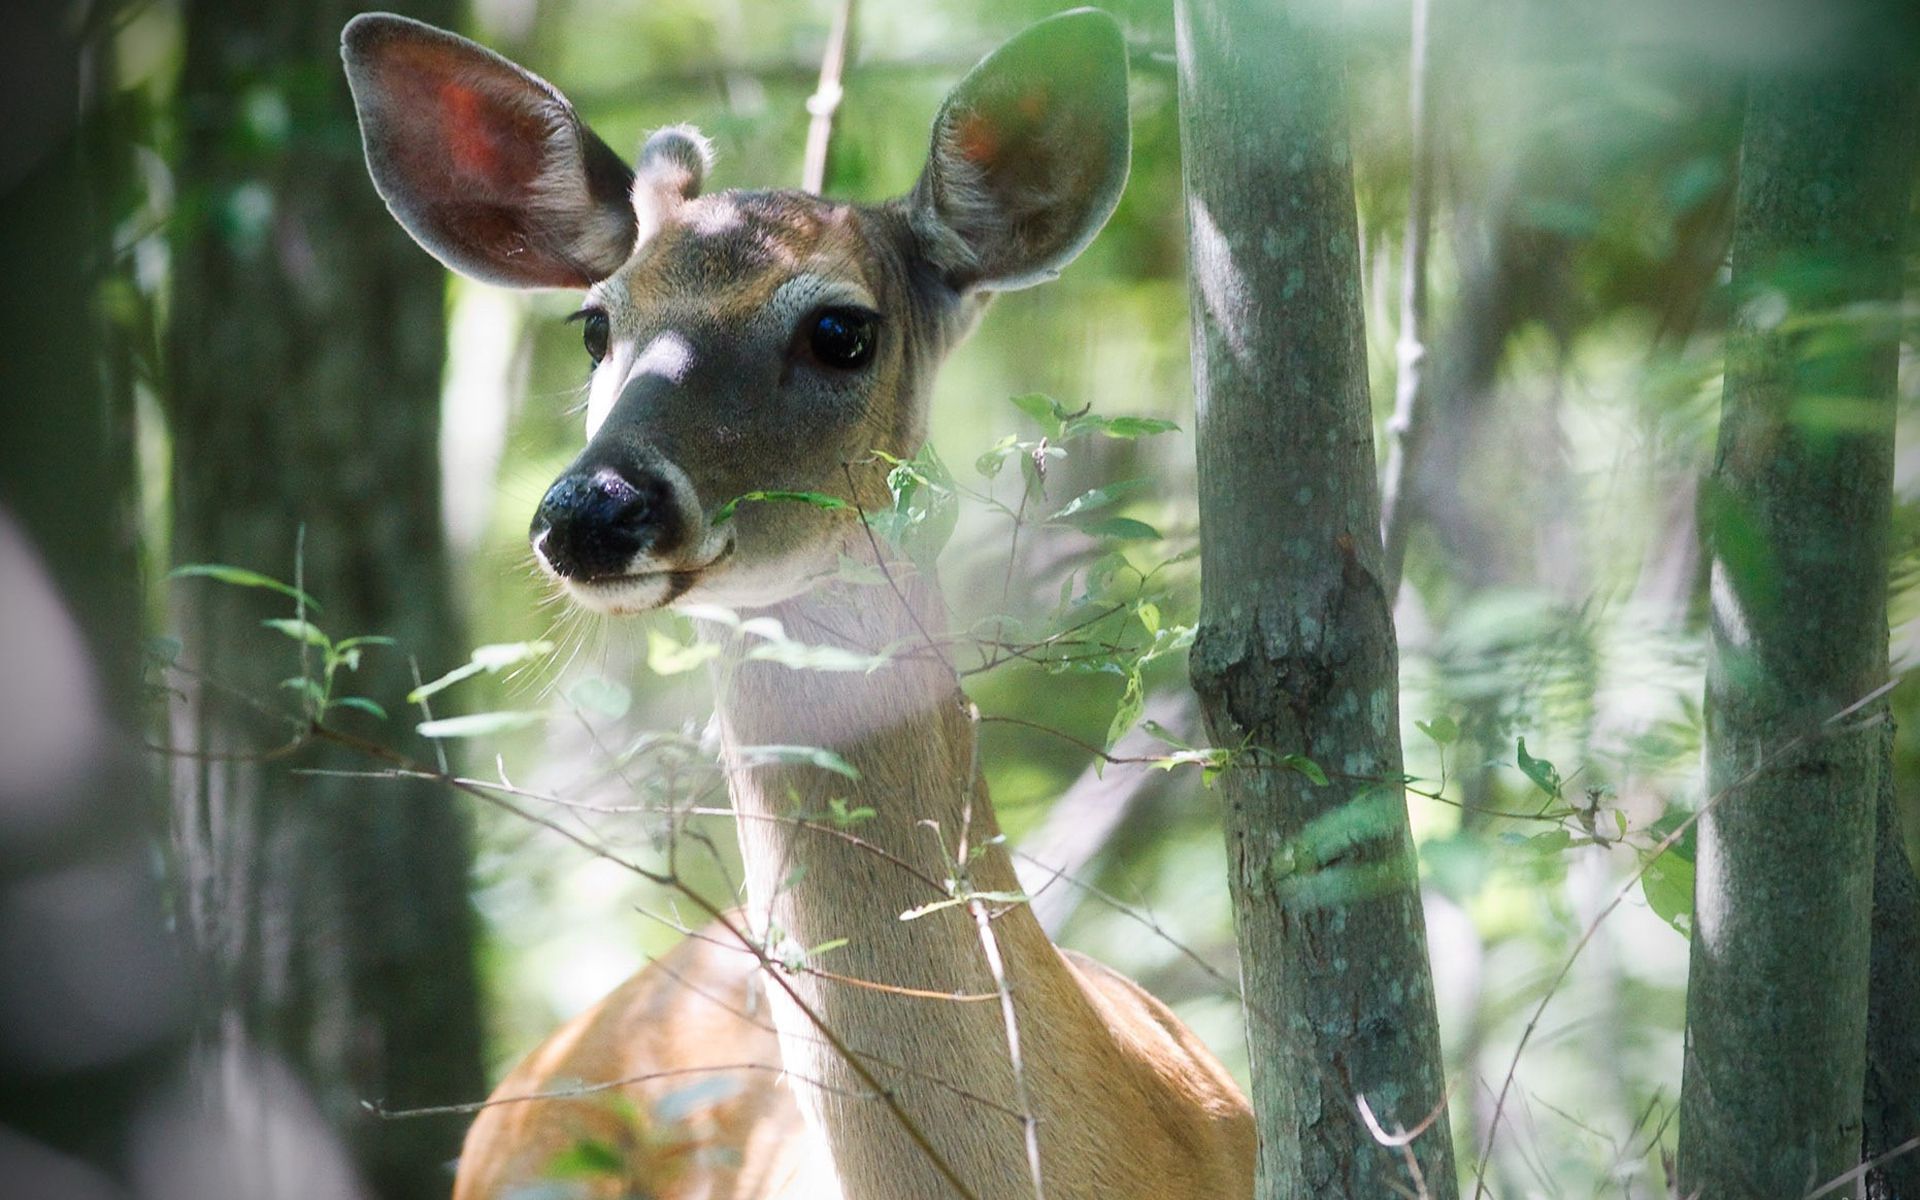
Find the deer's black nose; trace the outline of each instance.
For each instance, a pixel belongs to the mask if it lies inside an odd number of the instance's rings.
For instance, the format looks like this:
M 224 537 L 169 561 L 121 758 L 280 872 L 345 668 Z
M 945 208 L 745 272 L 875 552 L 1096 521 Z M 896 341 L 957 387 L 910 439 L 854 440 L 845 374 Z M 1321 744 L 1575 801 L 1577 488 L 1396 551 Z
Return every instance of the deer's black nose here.
M 545 494 L 532 525 L 531 536 L 536 550 L 557 575 L 587 581 L 625 575 L 636 556 L 654 547 L 659 538 L 662 510 L 667 507 L 665 483 L 645 474 L 631 478 L 610 467 L 563 474 Z

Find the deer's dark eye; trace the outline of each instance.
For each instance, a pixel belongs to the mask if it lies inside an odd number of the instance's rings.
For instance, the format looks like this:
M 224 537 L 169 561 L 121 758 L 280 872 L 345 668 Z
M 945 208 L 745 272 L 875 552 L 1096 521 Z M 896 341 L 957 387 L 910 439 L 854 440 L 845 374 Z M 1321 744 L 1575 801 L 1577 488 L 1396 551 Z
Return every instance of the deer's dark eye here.
M 605 356 L 608 350 L 610 337 L 610 322 L 606 312 L 595 310 L 583 314 L 583 338 L 585 347 L 593 362 L 597 365 Z
M 834 308 L 822 310 L 811 319 L 812 325 L 808 335 L 811 353 L 823 365 L 844 370 L 856 369 L 864 366 L 872 359 L 878 340 L 876 335 L 877 315 L 860 309 Z

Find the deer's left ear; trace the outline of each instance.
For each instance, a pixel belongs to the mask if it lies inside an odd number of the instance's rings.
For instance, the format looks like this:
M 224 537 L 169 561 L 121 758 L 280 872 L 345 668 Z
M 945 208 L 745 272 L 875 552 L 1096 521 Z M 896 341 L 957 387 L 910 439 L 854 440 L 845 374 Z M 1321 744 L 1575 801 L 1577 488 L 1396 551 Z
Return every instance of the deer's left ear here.
M 632 250 L 639 232 L 631 186 L 635 175 L 613 150 L 587 129 L 560 93 L 538 77 L 463 37 L 402 17 L 378 13 L 356 16 L 343 30 L 342 55 L 359 118 L 370 174 L 392 213 L 418 242 L 452 268 L 484 281 L 510 286 L 584 288 L 618 270 Z
M 1129 151 L 1126 50 L 1118 22 L 1098 9 L 1078 9 L 1041 21 L 1015 37 L 976 66 L 951 93 L 935 121 L 930 157 L 909 201 L 926 254 L 955 288 L 1016 289 L 1051 279 L 1090 242 L 1114 210 L 1127 177 Z

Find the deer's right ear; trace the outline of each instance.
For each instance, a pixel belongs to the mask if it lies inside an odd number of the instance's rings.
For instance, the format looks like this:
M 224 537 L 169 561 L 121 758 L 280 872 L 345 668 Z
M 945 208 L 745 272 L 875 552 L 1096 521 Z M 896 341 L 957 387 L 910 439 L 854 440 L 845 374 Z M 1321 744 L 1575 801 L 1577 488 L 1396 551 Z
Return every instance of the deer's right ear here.
M 466 38 L 399 16 L 375 13 L 355 17 L 343 30 L 342 53 L 362 132 L 367 164 L 377 190 L 403 228 L 443 263 L 471 277 L 508 286 L 583 288 L 614 273 L 634 248 L 638 226 L 631 193 L 633 173 L 617 154 L 583 125 L 563 96 L 546 82 Z

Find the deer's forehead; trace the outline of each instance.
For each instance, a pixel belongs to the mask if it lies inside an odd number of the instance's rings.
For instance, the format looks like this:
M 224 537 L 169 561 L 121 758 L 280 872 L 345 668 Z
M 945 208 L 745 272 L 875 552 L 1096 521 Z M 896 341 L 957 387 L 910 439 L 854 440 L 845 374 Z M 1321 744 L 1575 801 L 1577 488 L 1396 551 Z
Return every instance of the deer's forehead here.
M 726 192 L 689 202 L 643 244 L 619 273 L 593 288 L 591 301 L 632 322 L 680 313 L 719 323 L 749 322 L 772 308 L 784 309 L 801 299 L 813 298 L 819 304 L 848 303 L 875 305 L 886 274 L 868 239 L 861 236 L 856 210 L 797 193 L 748 193 Z

